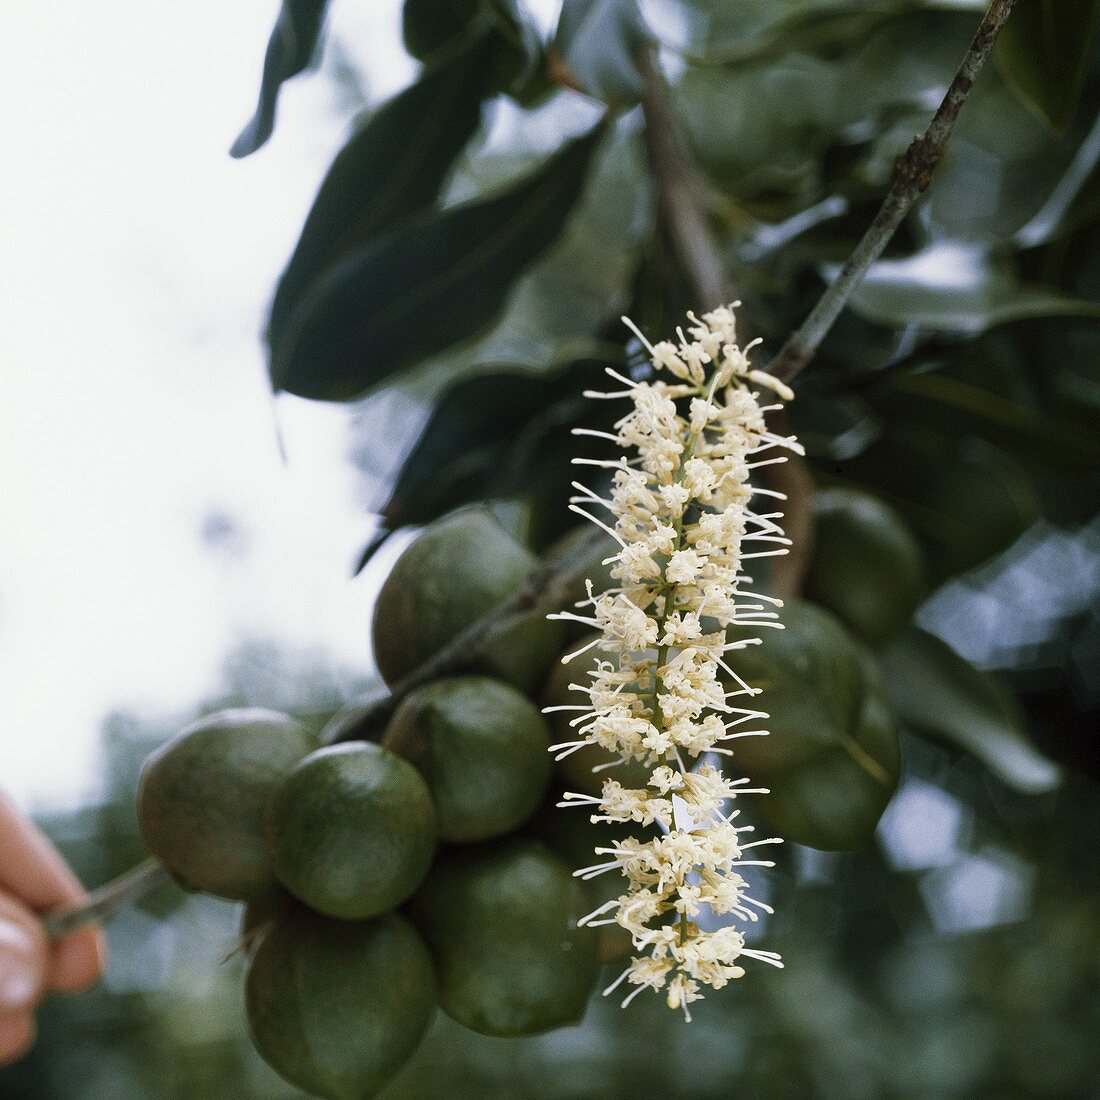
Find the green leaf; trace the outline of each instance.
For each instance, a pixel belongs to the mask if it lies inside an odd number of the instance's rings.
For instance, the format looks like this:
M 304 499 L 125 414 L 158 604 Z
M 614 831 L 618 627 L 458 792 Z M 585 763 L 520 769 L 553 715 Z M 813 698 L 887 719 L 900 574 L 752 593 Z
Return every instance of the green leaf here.
M 987 363 L 978 362 L 977 368 L 960 378 L 961 371 L 947 369 L 900 373 L 891 380 L 891 404 L 904 407 L 944 429 L 980 436 L 1030 464 L 1061 472 L 1090 470 L 1100 463 L 1100 436 L 1089 427 L 1034 401 L 1030 402 L 1015 394 L 1007 395 L 996 391 L 997 376 Z M 969 345 L 971 356 L 977 355 L 973 345 Z M 1026 354 L 1033 358 L 1033 349 L 1027 349 Z
M 863 642 L 877 647 L 896 634 L 908 622 L 923 593 L 923 563 L 919 545 L 894 510 L 869 495 L 851 490 L 834 489 L 814 493 L 815 522 L 812 557 L 802 586 L 806 595 L 838 616 Z
M 481 9 L 480 0 L 405 0 L 402 10 L 402 38 L 408 53 L 418 60 L 425 61 L 436 51 L 446 46 L 464 34 Z
M 564 0 L 553 44 L 587 93 L 606 102 L 623 105 L 636 103 L 642 89 L 635 58 L 651 37 L 635 0 Z
M 1090 55 L 1098 8 L 1097 0 L 1018 0 L 999 38 L 994 55 L 1000 72 L 1022 101 L 1056 132 L 1063 133 L 1069 124 L 1081 90 Z
M 317 400 L 350 400 L 421 359 L 484 330 L 502 308 L 506 294 L 516 277 L 559 238 L 566 220 L 582 190 L 589 162 L 603 130 L 601 125 L 555 154 L 540 170 L 497 197 L 426 215 L 373 241 L 328 272 L 302 301 L 282 336 L 271 348 L 271 375 L 275 388 Z
M 332 266 L 378 234 L 408 220 L 434 202 L 455 160 L 478 126 L 483 96 L 488 92 L 483 75 L 492 44 L 484 34 L 467 42 L 425 73 L 416 82 L 379 108 L 336 156 L 315 199 L 294 252 L 276 288 L 269 323 L 268 342 L 277 343 L 295 308 L 312 284 Z
M 809 55 L 795 54 L 772 63 L 756 62 L 728 69 L 691 68 L 673 88 L 673 102 L 687 142 L 703 169 L 723 188 L 736 196 L 749 197 L 772 191 L 789 192 L 805 188 L 807 180 L 820 170 L 819 160 L 829 144 L 836 121 L 840 73 L 835 65 Z
M 882 438 L 853 459 L 831 464 L 821 472 L 829 480 L 875 493 L 897 510 L 923 545 L 933 582 L 963 572 L 1002 551 L 1036 520 L 1041 512 L 1035 489 L 1025 470 L 1001 450 L 980 440 L 939 432 L 933 424 L 892 423 Z
M 758 703 L 771 716 L 758 725 L 771 731 L 767 737 L 746 737 L 732 743 L 737 768 L 771 790 L 754 802 L 754 808 L 788 840 L 826 850 L 858 848 L 871 840 L 878 821 L 897 786 L 900 770 L 900 749 L 895 725 L 870 657 L 836 619 L 816 606 L 793 600 L 780 612 L 784 630 L 766 630 L 762 644 L 729 654 L 730 667 L 752 687 L 764 689 Z
M 399 471 L 392 494 L 381 512 L 390 528 L 430 521 L 466 502 L 531 493 L 552 480 L 565 487 L 573 475 L 569 460 L 576 446 L 570 429 L 590 422 L 596 403 L 584 399 L 583 390 L 602 383 L 607 360 L 581 359 L 540 375 L 510 370 L 495 371 L 456 381 L 439 395 L 429 419 Z M 560 455 L 551 455 L 554 440 L 570 442 Z
M 430 63 L 440 51 L 444 51 L 479 25 L 487 30 L 494 49 L 486 62 L 484 74 L 495 90 L 507 89 L 529 77 L 541 54 L 541 44 L 535 31 L 523 16 L 514 0 L 405 0 L 402 12 L 402 36 L 407 50 L 416 59 Z
M 304 70 L 316 51 L 323 23 L 327 0 L 284 0 L 267 46 L 258 103 L 254 116 L 246 125 L 231 147 L 230 156 L 241 159 L 256 151 L 267 141 L 273 131 L 278 94 L 282 83 Z
M 1046 286 L 1020 284 L 1010 266 L 989 256 L 985 249 L 944 242 L 936 244 L 906 259 L 876 262 L 850 300 L 852 309 L 868 320 L 884 326 L 900 328 L 912 325 L 930 332 L 973 336 L 1002 324 L 1031 318 L 1059 316 L 1100 317 L 1100 303 L 1074 298 Z
M 908 628 L 881 657 L 881 664 L 895 713 L 904 725 L 947 741 L 973 755 L 1003 781 L 1023 793 L 1034 794 L 1050 791 L 1060 783 L 1060 769 L 1035 749 L 1027 738 L 1021 712 L 1015 700 L 994 676 L 974 668 L 942 640 L 915 627 Z
M 834 54 L 853 44 L 862 43 L 876 26 L 898 16 L 921 11 L 964 12 L 981 12 L 986 5 L 982 0 L 877 0 L 873 3 L 857 0 L 742 0 L 735 4 L 725 0 L 678 0 L 678 6 L 684 10 L 687 47 L 704 63 L 736 64 L 749 60 L 771 57 L 787 52 L 816 50 Z
M 535 370 L 578 353 L 577 348 L 612 324 L 617 344 L 621 345 L 619 318 L 628 305 L 641 253 L 652 235 L 654 202 L 641 135 L 636 127 L 618 126 L 601 145 L 593 158 L 583 192 L 557 244 L 517 279 L 504 310 L 491 329 L 473 345 L 445 355 L 429 369 L 439 369 L 447 379 L 472 364 L 514 363 Z M 487 152 L 472 159 L 465 179 L 456 174 L 456 182 L 482 190 L 500 171 L 500 159 L 510 166 L 513 158 Z M 513 125 L 522 130 L 530 116 L 523 116 Z

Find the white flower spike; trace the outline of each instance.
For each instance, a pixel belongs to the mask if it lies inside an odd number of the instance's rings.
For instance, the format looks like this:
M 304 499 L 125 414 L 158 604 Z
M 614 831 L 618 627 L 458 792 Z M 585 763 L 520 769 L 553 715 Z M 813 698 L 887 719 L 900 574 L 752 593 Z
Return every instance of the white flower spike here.
M 734 825 L 739 811 L 726 809 L 736 796 L 753 793 L 746 779 L 730 780 L 715 765 L 737 737 L 766 735 L 764 728 L 742 728 L 768 718 L 760 709 L 735 704 L 758 694 L 728 664 L 733 652 L 760 639 L 727 640 L 727 628 L 777 628 L 777 599 L 750 591 L 742 566 L 746 560 L 787 553 L 778 513 L 754 514 L 749 479 L 753 468 L 785 459 L 782 450 L 803 453 L 795 440 L 768 432 L 763 415 L 779 404 L 761 405 L 753 386 L 767 388 L 786 401 L 794 396 L 785 384 L 754 368 L 736 340 L 734 304 L 697 317 L 689 313 L 688 335 L 653 345 L 624 317 L 649 352 L 658 376 L 638 383 L 607 370 L 624 389 L 586 395 L 599 399 L 629 398 L 634 407 L 616 423 L 613 439 L 629 453 L 615 462 L 575 461 L 612 470 L 609 500 L 578 484 L 571 508 L 612 535 L 620 549 L 609 561 L 616 587 L 594 594 L 561 616 L 599 629 L 601 658 L 586 684 L 570 685 L 590 700 L 571 721 L 577 739 L 551 747 L 558 760 L 587 745 L 601 746 L 621 761 L 640 760 L 652 770 L 646 789 L 627 789 L 613 778 L 604 779 L 601 797 L 566 793 L 562 807 L 587 806 L 593 822 L 642 824 L 654 830 L 646 841 L 629 838 L 595 849 L 600 861 L 575 873 L 584 879 L 617 872 L 626 879 L 625 893 L 582 918 L 590 926 L 617 924 L 629 931 L 637 954 L 604 995 L 625 983 L 633 987 L 623 1006 L 644 989 L 664 990 L 670 1007 L 688 1011 L 703 985 L 718 989 L 745 973 L 739 961 L 746 958 L 783 967 L 778 954 L 746 948 L 743 934 L 727 920 L 753 921 L 770 907 L 750 897 L 741 868 L 774 865 L 745 855 L 778 839 L 744 840 L 751 827 Z

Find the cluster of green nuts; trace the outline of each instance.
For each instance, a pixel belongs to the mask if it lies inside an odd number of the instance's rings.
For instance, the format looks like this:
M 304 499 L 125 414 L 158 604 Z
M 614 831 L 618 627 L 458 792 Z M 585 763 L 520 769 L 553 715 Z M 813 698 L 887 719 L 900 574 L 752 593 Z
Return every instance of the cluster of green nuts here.
M 223 711 L 196 722 L 148 758 L 138 798 L 141 829 L 150 848 L 184 887 L 245 903 L 242 944 L 246 945 L 245 1005 L 250 1031 L 259 1053 L 287 1080 L 319 1096 L 360 1099 L 381 1089 L 418 1047 L 437 1007 L 476 1032 L 497 1036 L 530 1035 L 579 1020 L 602 962 L 600 936 L 576 923 L 592 907 L 591 894 L 570 872 L 594 837 L 563 834 L 557 819 L 549 730 L 538 705 L 539 691 L 564 642 L 559 625 L 532 617 L 470 662 L 468 672 L 432 682 L 406 695 L 378 739 L 330 745 L 288 715 L 257 709 Z M 377 662 L 388 683 L 396 681 L 514 590 L 536 561 L 486 510 L 458 512 L 428 528 L 400 556 L 377 599 L 373 630 Z M 581 832 L 594 828 L 578 817 Z
M 554 809 L 563 789 L 599 792 L 609 755 L 592 746 L 553 765 L 547 746 L 571 738 L 568 706 L 585 700 L 568 685 L 584 681 L 598 649 L 562 667 L 560 656 L 583 646 L 583 628 L 533 615 L 467 658 L 462 671 L 407 693 L 376 740 L 328 744 L 287 715 L 261 710 L 229 710 L 201 720 L 151 756 L 143 772 L 139 810 L 146 843 L 183 886 L 246 903 L 242 943 L 247 946 L 246 1011 L 255 1045 L 264 1058 L 289 1081 L 320 1096 L 361 1100 L 382 1088 L 419 1046 L 437 1006 L 462 1025 L 491 1036 L 531 1035 L 580 1020 L 601 966 L 632 951 L 625 930 L 577 927 L 578 919 L 622 890 L 613 874 L 584 883 L 572 875 L 608 837 L 582 813 Z M 919 556 L 906 530 L 883 504 L 836 490 L 820 495 L 817 548 L 805 588 L 815 603 L 793 601 L 783 612 L 788 629 L 751 653 L 744 673 L 767 687 L 773 737 L 745 742 L 738 764 L 775 791 L 757 808 L 791 839 L 823 848 L 859 843 L 851 830 L 852 806 L 864 806 L 874 822 L 896 779 L 896 739 L 849 628 L 871 643 L 900 628 L 920 595 Z M 461 510 L 430 525 L 402 552 L 380 591 L 372 624 L 375 659 L 388 685 L 401 679 L 516 590 L 537 562 L 484 508 Z M 840 733 L 880 760 L 888 781 L 847 766 Z M 606 588 L 609 547 L 597 547 L 582 574 Z M 818 708 L 804 689 L 809 681 L 842 685 Z M 628 786 L 645 785 L 646 771 L 628 762 L 613 774 Z M 807 760 L 827 772 L 828 784 L 815 786 L 799 771 Z

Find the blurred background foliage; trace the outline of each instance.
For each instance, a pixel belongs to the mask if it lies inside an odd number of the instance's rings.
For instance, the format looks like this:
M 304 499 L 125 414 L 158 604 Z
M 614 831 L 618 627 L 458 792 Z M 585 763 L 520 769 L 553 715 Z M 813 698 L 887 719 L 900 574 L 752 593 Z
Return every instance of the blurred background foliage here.
M 799 381 L 789 422 L 806 445 L 817 540 L 782 645 L 770 648 L 761 670 L 787 669 L 767 698 L 791 736 L 750 768 L 783 778 L 789 800 L 773 812 L 792 837 L 766 887 L 777 914 L 760 933 L 789 960 L 782 976 L 751 977 L 710 998 L 690 1028 L 648 998 L 624 1012 L 597 998 L 582 1027 L 523 1041 L 476 1037 L 443 1018 L 386 1095 L 463 1096 L 1073 1097 L 1096 1095 L 1100 1017 L 1100 760 L 1096 734 L 1100 704 L 1100 65 L 1094 0 L 1019 0 L 992 63 L 982 73 L 932 185 Z M 641 110 L 637 50 L 658 46 L 673 118 L 745 331 L 772 353 L 809 310 L 878 208 L 899 154 L 928 121 L 985 7 L 970 0 L 567 0 L 549 38 L 513 0 L 406 0 L 403 41 L 423 70 L 406 92 L 366 110 L 330 170 L 276 291 L 266 331 L 274 388 L 309 399 L 352 401 L 364 504 L 383 518 L 362 565 L 392 529 L 429 522 L 464 503 L 486 501 L 537 551 L 565 534 L 573 425 L 605 425 L 612 412 L 579 398 L 607 363 L 644 370 L 617 319 L 626 311 L 653 337 L 666 336 L 697 301 L 668 243 Z M 46 1005 L 38 1050 L 0 1077 L 4 1098 L 294 1096 L 250 1051 L 242 1023 L 233 908 L 168 891 L 112 924 L 112 971 L 93 995 Z M 104 726 L 101 799 L 44 823 L 88 882 L 101 882 L 141 858 L 132 801 L 143 755 L 193 716 L 116 715 Z M 348 701 L 347 682 L 316 656 L 245 645 L 196 713 L 239 704 L 283 707 L 319 727 Z M 267 52 L 257 112 L 232 149 L 246 156 L 272 137 L 280 87 L 323 49 L 322 0 L 285 0 Z

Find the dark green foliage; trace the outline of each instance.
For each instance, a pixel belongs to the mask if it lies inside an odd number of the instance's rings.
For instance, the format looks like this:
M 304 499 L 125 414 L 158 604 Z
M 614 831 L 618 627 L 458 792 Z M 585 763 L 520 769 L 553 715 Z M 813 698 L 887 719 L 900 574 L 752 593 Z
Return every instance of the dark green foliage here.
M 1001 72 L 1025 102 L 1056 131 L 1065 131 L 1073 114 L 1089 62 L 1098 11 L 1096 0 L 1019 0 L 996 48 L 996 56 Z
M 380 107 L 340 151 L 325 177 L 303 229 L 296 248 L 276 288 L 267 332 L 271 345 L 277 344 L 296 307 L 319 278 L 378 234 L 407 221 L 434 203 L 456 157 L 476 130 L 487 89 L 483 70 L 490 54 L 491 41 L 483 35 L 464 42 L 407 89 Z
M 495 91 L 509 90 L 528 76 L 540 57 L 540 44 L 535 32 L 526 21 L 515 0 L 405 0 L 402 11 L 402 35 L 406 49 L 414 57 L 427 63 L 433 61 L 438 53 L 463 36 L 472 33 L 485 33 L 494 47 L 484 70 Z
M 978 439 L 948 435 L 931 426 L 899 425 L 857 457 L 832 467 L 844 486 L 860 485 L 878 494 L 898 512 L 916 534 L 928 558 L 933 580 L 941 580 L 977 565 L 1009 546 L 1039 516 L 1039 502 L 1032 479 L 1021 465 L 998 448 Z
M 284 0 L 266 50 L 258 104 L 254 116 L 246 125 L 231 148 L 231 155 L 238 158 L 247 156 L 259 149 L 270 137 L 274 127 L 278 95 L 282 83 L 303 71 L 310 62 L 316 50 L 321 33 L 327 0 Z
M 390 230 L 332 268 L 313 287 L 271 349 L 271 377 L 276 388 L 307 397 L 326 400 L 350 400 L 429 355 L 481 332 L 499 312 L 512 280 L 555 241 L 582 188 L 588 163 L 603 130 L 598 128 L 553 156 L 542 168 L 499 196 L 422 216 L 411 224 Z
M 919 546 L 895 512 L 879 501 L 855 491 L 832 490 L 815 493 L 815 520 L 813 557 L 803 585 L 806 596 L 832 611 L 862 640 L 874 647 L 895 634 L 905 625 L 920 599 L 923 589 L 923 565 Z
M 402 9 L 402 36 L 405 47 L 409 54 L 420 61 L 426 61 L 437 51 L 447 46 L 465 34 L 472 23 L 487 6 L 480 0 L 406 0 Z
M 427 424 L 400 469 L 391 496 L 380 512 L 389 526 L 428 522 L 466 502 L 537 494 L 541 485 L 554 490 L 569 481 L 576 444 L 573 427 L 610 427 L 609 411 L 583 398 L 583 391 L 603 384 L 608 360 L 582 359 L 538 373 L 511 371 L 488 372 L 455 382 L 439 395 Z M 610 448 L 591 447 L 592 453 L 610 453 Z
M 882 654 L 882 667 L 891 701 L 899 720 L 910 728 L 930 734 L 973 754 L 997 777 L 1027 794 L 1052 790 L 1059 782 L 1059 769 L 1037 752 L 1027 737 L 1022 711 L 1016 700 L 998 679 L 973 667 L 940 639 L 912 626 Z

